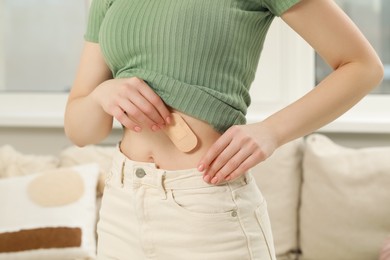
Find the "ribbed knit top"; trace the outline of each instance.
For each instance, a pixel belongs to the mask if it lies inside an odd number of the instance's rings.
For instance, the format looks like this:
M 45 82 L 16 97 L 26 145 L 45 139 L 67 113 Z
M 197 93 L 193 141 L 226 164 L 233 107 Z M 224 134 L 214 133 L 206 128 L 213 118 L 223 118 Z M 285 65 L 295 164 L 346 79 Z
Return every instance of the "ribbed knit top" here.
M 106 61 L 112 72 L 114 78 L 138 77 L 144 80 L 163 100 L 168 105 L 184 113 L 208 122 L 219 132 L 223 132 L 233 125 L 246 123 L 245 115 L 250 104 L 249 88 L 254 79 L 260 55 L 267 32 L 274 17 L 280 15 L 300 0 L 93 0 L 91 5 L 87 30 L 85 37 L 86 41 L 98 42 Z

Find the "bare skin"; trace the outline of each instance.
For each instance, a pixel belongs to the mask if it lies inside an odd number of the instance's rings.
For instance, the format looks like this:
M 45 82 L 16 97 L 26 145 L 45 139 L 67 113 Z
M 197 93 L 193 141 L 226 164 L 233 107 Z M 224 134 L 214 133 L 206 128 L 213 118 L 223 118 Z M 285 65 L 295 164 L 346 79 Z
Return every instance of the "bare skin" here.
M 169 124 L 171 108 L 167 107 L 142 79 L 135 78 L 123 79 L 112 79 L 112 75 L 105 62 L 98 44 L 86 42 L 77 76 L 68 100 L 65 117 L 65 131 L 69 138 L 76 144 L 80 146 L 97 143 L 106 137 L 111 131 L 114 118 L 126 127 L 121 144 L 122 152 L 133 160 L 155 162 L 158 167 L 171 170 L 189 168 L 195 168 L 204 173 L 204 181 L 215 184 L 236 178 L 260 162 L 265 160 L 280 146 L 294 139 L 310 133 L 335 119 L 349 109 L 381 82 L 383 75 L 383 66 L 372 47 L 346 15 L 331 0 L 303 0 L 282 15 L 282 19 L 311 45 L 335 70 L 315 88 L 297 101 L 260 122 L 254 124 L 233 126 L 221 135 L 205 122 L 189 116 L 182 114 L 200 141 L 197 148 L 189 153 L 181 153 L 161 130 Z

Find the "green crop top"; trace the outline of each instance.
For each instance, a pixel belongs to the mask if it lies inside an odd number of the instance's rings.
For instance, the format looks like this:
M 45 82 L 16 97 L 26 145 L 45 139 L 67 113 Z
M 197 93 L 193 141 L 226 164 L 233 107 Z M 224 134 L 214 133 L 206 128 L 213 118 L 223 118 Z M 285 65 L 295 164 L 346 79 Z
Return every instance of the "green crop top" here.
M 93 0 L 90 10 L 88 26 L 85 36 L 86 41 L 99 43 L 106 62 L 112 71 L 114 78 L 138 77 L 144 80 L 163 100 L 166 104 L 184 113 L 208 122 L 218 131 L 222 133 L 234 124 L 246 124 L 245 114 L 250 103 L 249 89 L 254 78 L 265 37 L 273 18 L 280 15 L 300 0 Z

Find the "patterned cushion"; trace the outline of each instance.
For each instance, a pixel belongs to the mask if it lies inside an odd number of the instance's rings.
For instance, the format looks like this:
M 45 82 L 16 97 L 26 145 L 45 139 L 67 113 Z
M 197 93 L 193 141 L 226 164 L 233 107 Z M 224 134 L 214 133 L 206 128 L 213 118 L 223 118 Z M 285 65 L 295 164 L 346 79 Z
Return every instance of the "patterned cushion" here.
M 59 260 L 81 258 L 95 258 L 96 193 L 96 189 L 99 173 L 99 167 L 95 163 L 68 168 L 60 168 L 30 175 L 0 179 L 0 259 L 7 260 L 11 259 L 15 260 L 20 259 Z

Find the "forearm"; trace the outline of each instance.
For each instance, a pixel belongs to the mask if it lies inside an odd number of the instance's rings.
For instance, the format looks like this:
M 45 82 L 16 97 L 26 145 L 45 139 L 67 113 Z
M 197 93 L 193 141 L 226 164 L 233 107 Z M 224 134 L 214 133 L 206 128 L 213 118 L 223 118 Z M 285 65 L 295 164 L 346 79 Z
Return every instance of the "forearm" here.
M 66 109 L 65 118 L 65 133 L 72 142 L 79 146 L 84 146 L 90 144 L 96 144 L 108 136 L 112 129 L 113 117 L 106 113 L 90 94 L 88 96 L 76 98 L 69 102 Z
M 380 62 L 375 61 L 368 63 L 352 62 L 339 67 L 310 92 L 292 104 L 269 117 L 261 123 L 271 129 L 279 146 L 292 140 L 310 133 L 327 124 L 346 112 L 360 100 L 382 80 L 383 74 L 383 68 Z

